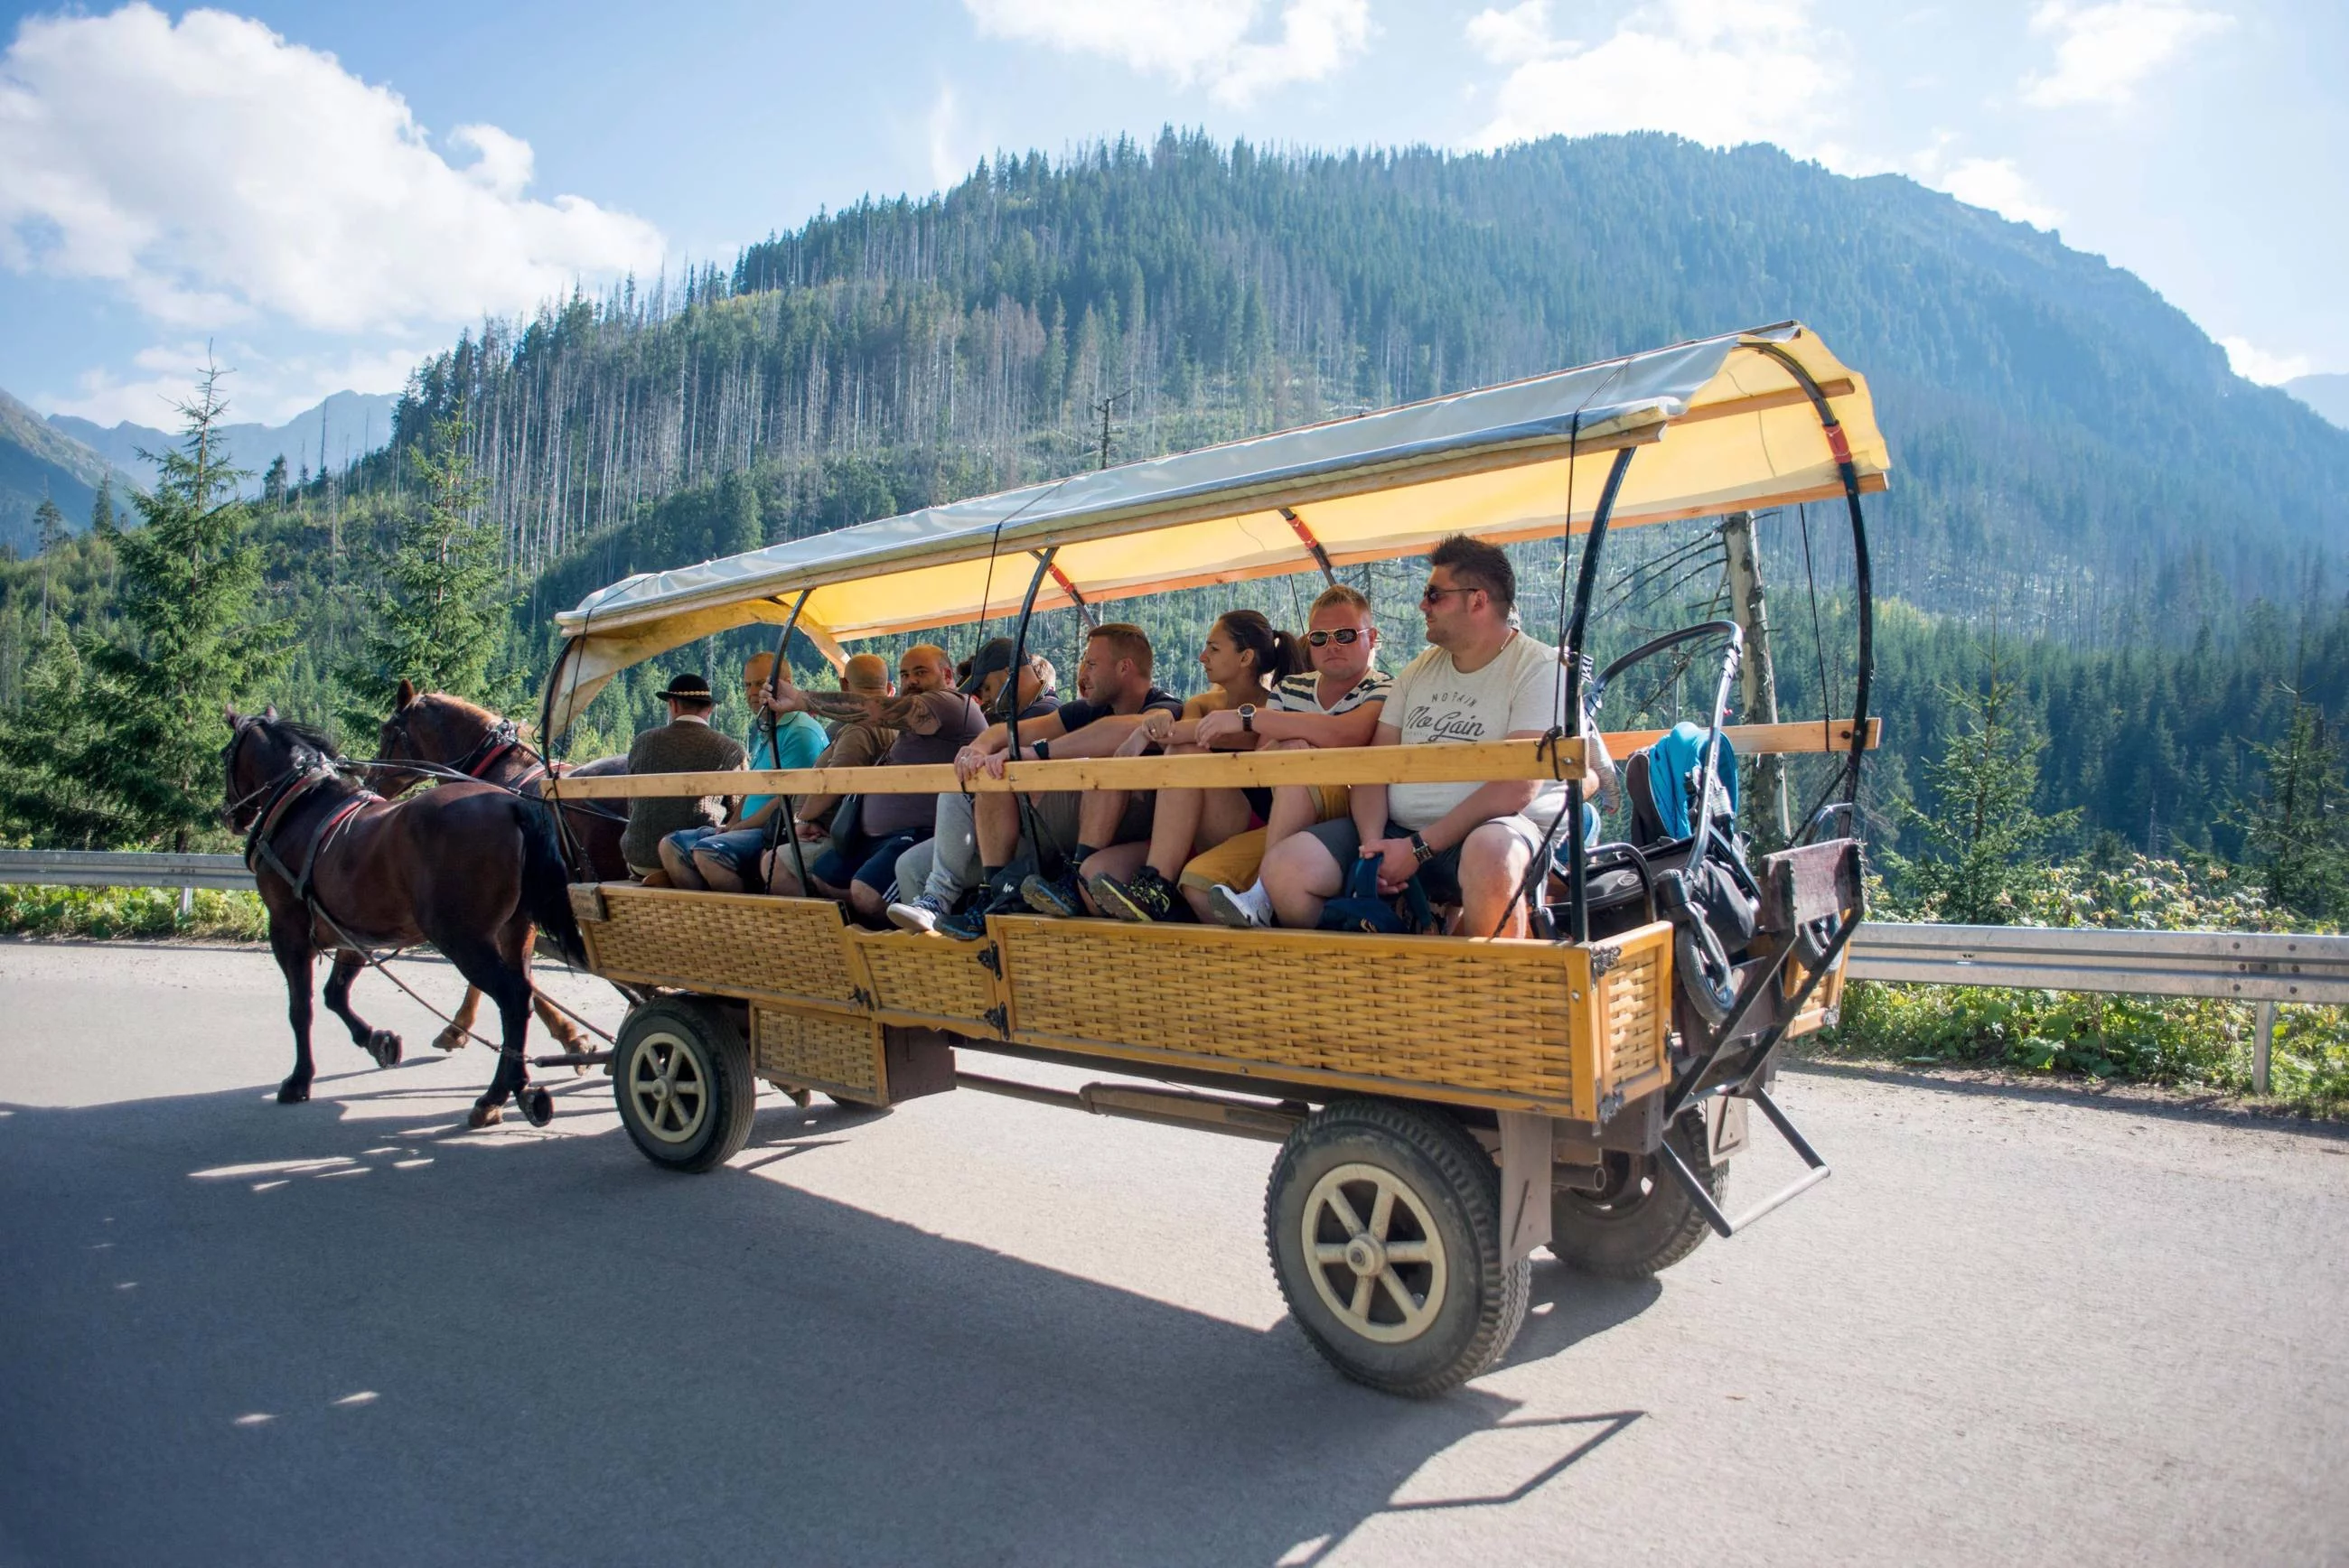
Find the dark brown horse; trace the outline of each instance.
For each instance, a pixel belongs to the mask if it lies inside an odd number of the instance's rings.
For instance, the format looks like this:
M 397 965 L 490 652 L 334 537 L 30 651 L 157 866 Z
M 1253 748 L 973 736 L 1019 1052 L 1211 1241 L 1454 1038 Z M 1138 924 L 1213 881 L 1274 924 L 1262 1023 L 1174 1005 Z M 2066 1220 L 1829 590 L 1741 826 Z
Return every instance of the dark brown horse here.
M 398 796 L 427 776 L 383 764 L 420 763 L 452 771 L 533 799 L 542 799 L 545 777 L 591 776 L 626 771 L 625 758 L 605 758 L 581 766 L 549 762 L 524 741 L 516 728 L 495 713 L 447 693 L 419 694 L 409 680 L 399 681 L 393 712 L 381 725 L 372 783 L 387 796 Z M 573 880 L 626 882 L 630 875 L 619 846 L 626 813 L 603 802 L 577 801 L 562 806 L 564 858 Z M 481 992 L 470 986 L 451 1022 L 432 1042 L 441 1051 L 463 1048 L 476 1018 Z M 585 1041 L 574 1025 L 542 997 L 534 1002 L 540 1021 L 567 1052 L 585 1049 Z
M 369 1026 L 349 1008 L 349 987 L 366 961 L 361 949 L 431 944 L 497 1004 L 502 1030 L 499 1068 L 468 1119 L 475 1128 L 495 1123 L 509 1095 L 517 1095 L 533 1124 L 552 1117 L 551 1097 L 529 1087 L 525 1047 L 533 991 L 529 973 L 534 927 L 543 926 L 574 962 L 585 963 L 560 856 L 542 808 L 485 785 L 453 785 L 395 804 L 367 789 L 344 771 L 332 742 L 318 732 L 277 717 L 274 708 L 255 717 L 226 712 L 231 737 L 222 752 L 228 821 L 246 833 L 246 854 L 269 913 L 271 945 L 287 982 L 296 1064 L 277 1092 L 281 1103 L 306 1101 L 315 1073 L 310 1040 L 312 961 L 321 950 L 335 954 L 325 999 L 359 1045 L 385 1067 L 401 1059 L 398 1037 Z

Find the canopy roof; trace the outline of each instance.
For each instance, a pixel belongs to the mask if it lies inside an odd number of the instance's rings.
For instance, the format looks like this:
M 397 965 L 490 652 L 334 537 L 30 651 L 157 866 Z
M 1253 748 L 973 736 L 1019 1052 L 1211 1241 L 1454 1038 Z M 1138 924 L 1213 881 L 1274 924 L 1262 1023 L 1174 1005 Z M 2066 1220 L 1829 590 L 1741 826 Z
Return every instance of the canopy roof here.
M 1016 612 L 1041 550 L 1058 547 L 1038 609 L 1319 569 L 1315 543 L 1336 564 L 1422 553 L 1454 532 L 1505 542 L 1587 530 L 1614 449 L 1645 445 L 1629 468 L 1609 526 L 1633 525 L 1841 495 L 1837 461 L 1802 387 L 1776 353 L 1791 357 L 1819 386 L 1840 422 L 1864 489 L 1882 490 L 1889 460 L 1865 383 L 1800 324 L 1785 323 L 1350 418 L 967 500 L 665 573 L 636 575 L 595 593 L 555 619 L 569 645 L 546 717 L 556 733 L 620 670 L 696 639 L 751 622 L 782 623 L 804 589 L 799 628 L 836 658 L 843 642 Z

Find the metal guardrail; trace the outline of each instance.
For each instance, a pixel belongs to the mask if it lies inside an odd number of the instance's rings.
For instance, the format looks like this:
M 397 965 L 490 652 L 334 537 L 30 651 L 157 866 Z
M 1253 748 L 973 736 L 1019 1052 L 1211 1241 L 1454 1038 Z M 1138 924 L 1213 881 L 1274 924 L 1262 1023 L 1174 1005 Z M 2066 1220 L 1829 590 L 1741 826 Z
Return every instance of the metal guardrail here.
M 2226 932 L 1944 925 L 1869 922 L 1854 939 L 1847 976 L 1868 980 L 2230 998 L 2272 1002 L 2349 1005 L 2349 936 Z
M 2266 1093 L 2277 1003 L 2349 1006 L 2349 936 L 2227 932 L 1942 925 L 1869 922 L 1854 939 L 1848 968 L 1850 978 L 1878 981 L 2240 999 L 2258 1003 L 2253 1072 L 2255 1091 Z M 0 850 L 0 883 L 251 889 L 254 876 L 234 855 Z
M 227 854 L 147 852 L 0 850 L 0 884 L 36 884 L 85 886 L 153 886 L 252 891 L 255 880 L 240 857 Z
M 1848 977 L 1878 981 L 2194 996 L 2257 1002 L 2252 1068 L 2253 1092 L 2269 1092 L 2276 1004 L 2349 1005 L 2349 936 L 2225 932 L 1906 924 L 1877 922 L 1865 924 L 1853 941 Z

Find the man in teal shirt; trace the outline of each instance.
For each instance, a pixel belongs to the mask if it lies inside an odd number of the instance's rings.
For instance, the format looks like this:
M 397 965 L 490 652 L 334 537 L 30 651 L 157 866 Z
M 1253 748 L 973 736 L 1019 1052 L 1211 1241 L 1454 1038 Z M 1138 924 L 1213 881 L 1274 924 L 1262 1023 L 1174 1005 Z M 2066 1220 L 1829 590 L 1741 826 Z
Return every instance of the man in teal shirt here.
M 659 843 L 660 860 L 674 887 L 741 892 L 756 882 L 756 869 L 770 835 L 770 817 L 781 808 L 781 796 L 750 794 L 740 801 L 734 821 L 727 828 L 695 828 L 667 834 Z M 822 725 L 804 712 L 779 713 L 771 737 L 764 713 L 774 655 L 761 652 L 745 662 L 742 677 L 747 700 L 754 716 L 747 740 L 748 768 L 752 770 L 803 769 L 814 766 L 829 740 Z

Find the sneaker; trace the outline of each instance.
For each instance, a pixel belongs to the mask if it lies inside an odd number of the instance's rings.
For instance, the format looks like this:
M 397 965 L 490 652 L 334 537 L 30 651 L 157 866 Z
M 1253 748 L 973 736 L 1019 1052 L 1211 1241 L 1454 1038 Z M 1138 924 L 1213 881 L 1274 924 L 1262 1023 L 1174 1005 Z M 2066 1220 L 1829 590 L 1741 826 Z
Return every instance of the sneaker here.
M 1019 892 L 1027 907 L 1034 913 L 1063 918 L 1084 917 L 1088 913 L 1073 872 L 1065 872 L 1050 880 L 1036 874 L 1028 875 L 1020 883 Z
M 987 934 L 987 919 L 991 913 L 1028 913 L 1028 906 L 1016 888 L 1005 887 L 997 890 L 990 895 L 984 892 L 960 910 L 937 919 L 933 928 L 938 934 L 960 941 L 977 941 L 984 939 Z
M 1106 914 L 1117 919 L 1143 923 L 1161 923 L 1169 920 L 1176 904 L 1176 891 L 1154 868 L 1145 865 L 1129 881 L 1122 882 L 1106 875 L 1095 876 L 1089 884 L 1095 904 Z
M 886 909 L 887 917 L 898 929 L 916 934 L 928 934 L 934 932 L 940 921 L 952 913 L 951 906 L 933 893 L 925 892 L 911 902 L 893 902 Z
M 1267 928 L 1272 924 L 1267 901 L 1259 887 L 1237 892 L 1227 885 L 1217 883 L 1211 886 L 1207 894 L 1209 913 L 1218 923 L 1234 928 Z

